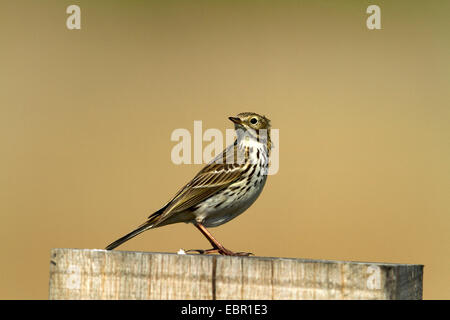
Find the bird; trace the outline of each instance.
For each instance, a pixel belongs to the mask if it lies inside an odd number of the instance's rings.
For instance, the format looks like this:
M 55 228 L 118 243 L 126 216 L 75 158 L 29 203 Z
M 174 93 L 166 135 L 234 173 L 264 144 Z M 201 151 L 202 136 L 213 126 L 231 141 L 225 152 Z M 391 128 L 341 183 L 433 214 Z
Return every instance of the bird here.
M 229 256 L 247 256 L 253 254 L 248 252 L 234 252 L 226 248 L 216 240 L 207 228 L 217 227 L 233 219 L 248 209 L 257 199 L 265 186 L 268 174 L 269 160 L 272 144 L 270 133 L 271 124 L 268 118 L 253 112 L 244 112 L 229 118 L 233 123 L 236 134 L 236 138 L 232 144 L 227 147 L 207 164 L 195 177 L 177 192 L 173 198 L 160 209 L 149 216 L 146 221 L 129 233 L 108 245 L 105 249 L 111 250 L 145 231 L 171 224 L 182 222 L 193 224 L 206 238 L 212 246 L 210 250 L 195 249 L 186 251 L 204 254 L 216 253 Z

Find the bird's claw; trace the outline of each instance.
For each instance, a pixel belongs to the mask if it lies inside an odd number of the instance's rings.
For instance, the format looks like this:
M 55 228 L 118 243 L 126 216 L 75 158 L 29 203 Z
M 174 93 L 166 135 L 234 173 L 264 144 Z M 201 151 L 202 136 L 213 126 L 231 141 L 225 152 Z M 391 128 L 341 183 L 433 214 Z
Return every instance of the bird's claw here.
M 211 249 L 193 249 L 187 250 L 184 252 L 188 253 L 195 252 L 193 253 L 204 254 L 208 254 L 212 253 L 219 252 L 218 249 L 213 248 Z
M 220 253 L 218 254 L 229 256 L 248 256 L 253 255 L 253 253 L 247 252 L 234 252 L 225 248 L 214 248 L 210 249 L 204 249 L 206 250 L 200 249 L 193 249 L 187 250 L 184 252 L 189 253 L 197 253 L 202 255 L 205 254 Z

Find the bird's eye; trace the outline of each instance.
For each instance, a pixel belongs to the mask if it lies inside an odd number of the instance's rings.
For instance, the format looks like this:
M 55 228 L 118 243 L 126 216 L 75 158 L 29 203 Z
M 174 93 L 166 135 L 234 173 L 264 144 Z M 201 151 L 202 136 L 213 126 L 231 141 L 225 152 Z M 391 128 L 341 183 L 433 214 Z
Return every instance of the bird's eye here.
M 251 118 L 250 123 L 252 124 L 256 124 L 258 122 L 257 118 Z

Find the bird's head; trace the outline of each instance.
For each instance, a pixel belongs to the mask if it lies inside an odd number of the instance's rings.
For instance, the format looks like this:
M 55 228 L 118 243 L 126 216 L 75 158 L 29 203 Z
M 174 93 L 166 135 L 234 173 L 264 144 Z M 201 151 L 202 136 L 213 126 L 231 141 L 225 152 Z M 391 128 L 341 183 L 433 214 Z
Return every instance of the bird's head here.
M 263 129 L 270 130 L 270 120 L 264 116 L 259 115 L 259 114 L 251 112 L 243 112 L 234 117 L 228 117 L 235 125 L 235 129 L 242 129 L 247 130 L 251 129 L 256 131 Z
M 228 117 L 235 125 L 235 129 L 237 133 L 238 140 L 244 139 L 254 139 L 260 142 L 268 145 L 269 151 L 271 147 L 270 130 L 271 127 L 269 119 L 256 113 L 252 112 L 243 112 L 234 117 Z

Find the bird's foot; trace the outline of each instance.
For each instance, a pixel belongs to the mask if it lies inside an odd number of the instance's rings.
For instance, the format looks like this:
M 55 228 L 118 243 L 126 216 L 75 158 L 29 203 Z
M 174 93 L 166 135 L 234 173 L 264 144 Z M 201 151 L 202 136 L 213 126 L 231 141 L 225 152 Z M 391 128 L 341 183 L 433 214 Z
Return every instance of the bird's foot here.
M 252 253 L 246 252 L 234 252 L 230 250 L 225 248 L 226 247 L 220 246 L 222 247 L 217 248 L 219 254 L 220 253 L 221 255 L 234 256 L 248 256 L 252 255 Z
M 213 248 L 204 250 L 200 249 L 195 249 L 187 250 L 186 253 L 195 252 L 201 254 L 207 254 L 218 253 L 222 255 L 231 256 L 248 256 L 253 255 L 253 253 L 245 252 L 234 252 L 230 250 L 223 247 L 219 248 Z
M 248 256 L 253 255 L 253 253 L 247 252 L 233 252 L 229 250 L 225 251 L 220 251 L 218 252 L 222 255 L 233 256 Z
M 207 250 L 201 249 L 192 249 L 184 251 L 187 253 L 192 253 L 192 252 L 200 254 L 207 254 L 216 253 L 220 252 L 218 250 L 220 249 L 211 248 L 213 249 L 205 249 Z

